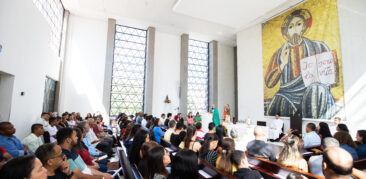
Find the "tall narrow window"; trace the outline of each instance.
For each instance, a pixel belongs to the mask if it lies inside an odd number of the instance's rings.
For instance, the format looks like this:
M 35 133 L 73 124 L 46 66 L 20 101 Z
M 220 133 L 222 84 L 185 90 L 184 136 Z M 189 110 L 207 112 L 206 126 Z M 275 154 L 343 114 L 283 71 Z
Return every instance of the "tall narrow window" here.
M 56 93 L 56 88 L 57 82 L 54 80 L 48 77 L 46 77 L 45 82 L 44 98 L 43 103 L 43 112 L 54 112 L 55 101 Z
M 50 40 L 50 44 L 52 49 L 55 50 L 58 55 L 59 55 L 60 51 L 62 36 L 63 19 L 64 15 L 64 8 L 60 0 L 33 0 L 33 2 L 40 11 L 41 13 L 46 19 L 51 29 Z
M 145 75 L 146 47 L 147 35 L 147 31 L 145 30 L 128 27 L 120 25 L 116 25 L 114 56 L 113 69 L 112 76 L 111 99 L 110 116 L 118 115 L 119 111 L 128 114 L 135 114 L 135 113 L 143 110 Z
M 208 48 L 208 44 L 209 43 L 190 39 L 189 41 L 188 54 L 188 83 L 187 98 L 188 96 L 187 103 L 187 108 L 188 112 L 203 112 L 208 110 L 208 55 L 209 53 Z

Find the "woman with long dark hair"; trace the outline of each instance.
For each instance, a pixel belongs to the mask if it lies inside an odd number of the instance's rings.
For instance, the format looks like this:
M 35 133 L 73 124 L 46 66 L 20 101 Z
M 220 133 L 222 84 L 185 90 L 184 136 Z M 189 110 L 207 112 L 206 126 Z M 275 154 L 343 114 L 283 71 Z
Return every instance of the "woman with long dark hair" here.
M 141 131 L 137 132 L 131 145 L 130 149 L 128 153 L 128 158 L 131 164 L 135 164 L 138 165 L 140 160 L 140 151 L 141 147 L 145 142 L 149 142 L 149 136 L 148 132 L 144 130 L 139 130 Z
M 337 139 L 340 145 L 340 147 L 344 149 L 351 154 L 354 160 L 359 158 L 356 150 L 357 148 L 357 146 L 348 132 L 342 131 L 341 131 L 334 134 L 334 138 Z
M 145 172 L 144 179 L 163 179 L 167 178 L 168 174 L 167 165 L 171 162 L 169 154 L 161 145 L 153 147 L 148 151 L 147 166 Z
M 47 179 L 47 171 L 43 166 L 40 160 L 31 154 L 30 156 L 23 156 L 15 158 L 6 163 L 1 169 L 0 172 L 0 178 L 5 179 Z
M 77 143 L 74 147 L 74 149 L 81 157 L 85 163 L 86 165 L 94 167 L 93 166 L 95 165 L 92 161 L 90 154 L 87 147 L 83 142 L 82 140 L 83 140 L 86 134 L 84 129 L 81 127 L 75 127 L 76 135 L 78 138 Z M 96 169 L 98 169 L 97 167 Z
M 127 127 L 126 131 L 123 137 L 123 141 L 124 141 L 123 143 L 127 151 L 125 152 L 129 152 L 129 150 L 133 140 L 133 138 L 138 131 L 142 129 L 141 125 L 137 124 L 134 124 L 133 122 L 131 123 L 127 126 Z M 129 127 L 133 126 L 132 127 L 132 128 Z
M 153 122 L 154 126 L 152 132 L 154 136 L 154 140 L 158 143 L 160 144 L 160 140 L 161 136 L 164 136 L 165 134 L 162 130 L 160 126 L 161 124 L 161 122 L 159 118 L 155 118 L 152 120 L 154 120 Z
M 218 157 L 216 161 L 216 167 L 221 170 L 229 174 L 232 174 L 237 171 L 237 167 L 231 163 L 231 155 L 235 150 L 235 142 L 233 139 L 229 138 L 226 138 L 222 140 L 222 151 L 220 155 Z
M 157 142 L 153 141 L 148 141 L 150 142 L 145 142 L 141 147 L 139 154 L 140 156 L 140 160 L 138 165 L 138 169 L 142 175 L 143 177 L 144 175 L 144 171 L 147 166 L 148 151 L 153 147 L 155 146 L 159 146 L 159 144 Z
M 187 122 L 188 126 L 189 126 L 193 125 L 194 121 L 193 122 L 193 118 L 194 120 L 192 112 L 189 112 L 187 116 Z
M 126 127 L 125 131 L 122 137 L 123 142 L 124 141 L 127 141 L 129 139 L 132 129 L 135 125 L 133 122 L 130 122 Z
M 86 117 L 85 118 L 86 120 L 90 118 L 92 118 L 92 114 L 91 113 L 87 113 Z
M 357 148 L 358 157 L 361 158 L 366 158 L 366 130 L 358 130 L 356 136 L 357 142 L 360 143 Z
M 121 137 L 124 136 L 125 133 L 127 129 L 128 124 L 132 123 L 133 121 L 126 120 L 126 121 L 121 123 L 120 128 L 120 135 Z M 132 128 L 131 129 L 132 131 Z
M 327 137 L 332 137 L 328 124 L 324 122 L 320 122 L 317 128 L 318 132 L 318 136 L 319 135 L 321 139 L 323 139 Z
M 337 132 L 343 131 L 349 133 L 349 129 L 348 129 L 347 125 L 343 124 L 338 124 L 336 128 Z
M 194 126 L 189 126 L 187 129 L 187 133 L 183 141 L 179 146 L 180 148 L 189 149 L 195 152 L 198 152 L 201 147 L 201 145 L 200 143 L 196 141 L 197 133 L 196 127 Z
M 207 134 L 206 138 L 207 137 L 199 151 L 199 157 L 214 166 L 216 166 L 215 165 L 217 158 L 218 154 L 215 150 L 217 146 L 218 142 L 218 136 L 215 134 Z
M 171 173 L 168 178 L 169 179 L 187 179 L 185 178 L 192 179 L 198 179 L 199 176 L 198 171 L 198 159 L 196 153 L 191 150 L 186 149 L 182 149 L 184 150 L 181 150 L 173 157 L 171 165 Z

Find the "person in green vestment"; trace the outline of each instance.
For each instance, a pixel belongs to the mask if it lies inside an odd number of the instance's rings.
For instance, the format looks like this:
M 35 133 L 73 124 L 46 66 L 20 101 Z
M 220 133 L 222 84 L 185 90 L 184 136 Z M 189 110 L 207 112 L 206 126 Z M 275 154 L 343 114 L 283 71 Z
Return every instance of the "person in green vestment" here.
M 213 113 L 213 121 L 215 125 L 216 128 L 219 124 L 220 126 L 220 122 L 219 113 L 215 105 L 216 104 L 213 104 L 211 109 L 211 113 Z

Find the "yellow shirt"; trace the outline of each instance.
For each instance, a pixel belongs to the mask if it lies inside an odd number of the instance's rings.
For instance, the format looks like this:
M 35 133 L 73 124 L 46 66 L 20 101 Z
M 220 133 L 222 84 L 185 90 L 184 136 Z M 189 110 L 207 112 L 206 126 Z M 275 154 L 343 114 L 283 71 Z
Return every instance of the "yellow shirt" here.
M 219 167 L 219 163 L 221 159 L 221 155 L 220 155 L 217 157 L 216 164 L 217 169 Z M 232 174 L 234 174 L 237 170 L 237 166 L 233 164 L 232 165 Z
M 170 142 L 171 134 L 175 132 L 174 131 L 173 129 L 168 129 L 165 133 L 164 138 L 166 141 Z

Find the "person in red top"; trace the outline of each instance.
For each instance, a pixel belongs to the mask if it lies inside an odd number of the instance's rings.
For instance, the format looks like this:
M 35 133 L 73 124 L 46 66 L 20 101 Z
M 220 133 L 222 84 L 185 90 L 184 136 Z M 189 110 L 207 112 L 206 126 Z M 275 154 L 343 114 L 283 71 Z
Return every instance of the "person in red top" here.
M 204 141 L 205 132 L 202 130 L 202 124 L 199 122 L 197 122 L 195 126 L 196 126 L 197 130 L 197 135 L 196 139 L 201 140 L 199 141 Z
M 5 166 L 5 163 L 13 158 L 9 153 L 7 153 L 5 149 L 1 146 L 0 147 L 0 167 L 1 169 L 4 164 Z
M 85 138 L 86 134 L 86 132 L 83 128 L 79 127 L 76 127 L 76 131 L 78 139 L 77 145 L 74 148 L 74 149 L 80 156 L 82 158 L 86 165 L 90 166 L 102 172 L 106 173 L 107 171 L 107 160 L 97 161 L 99 163 L 93 162 L 93 159 L 95 159 L 91 156 L 86 145 L 83 143 L 82 139 Z
M 83 145 L 82 139 L 84 138 L 86 134 L 84 130 L 82 128 L 76 127 L 78 128 L 75 128 L 78 139 L 77 144 L 74 148 L 74 149 L 81 157 L 85 163 L 86 165 L 91 166 L 94 168 L 98 169 L 99 168 L 98 164 L 93 162 L 90 154 L 85 145 L 85 144 Z

